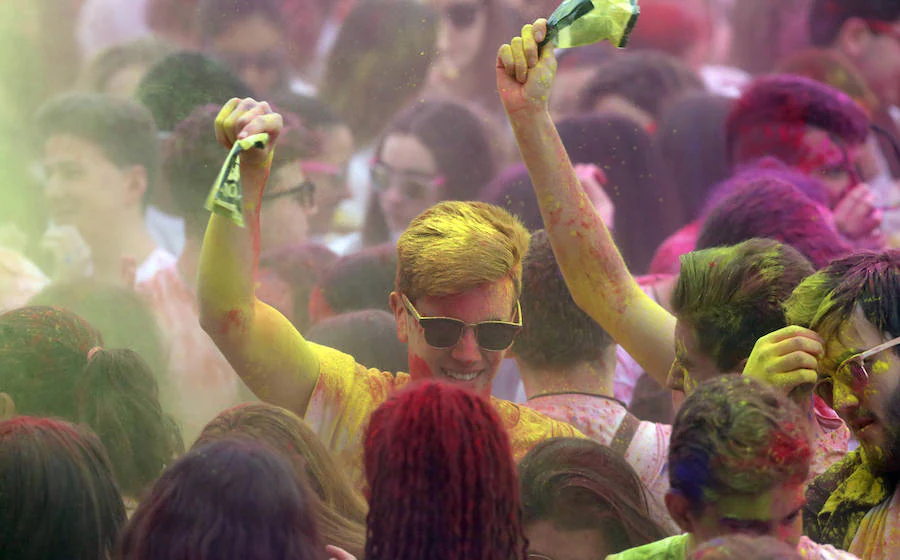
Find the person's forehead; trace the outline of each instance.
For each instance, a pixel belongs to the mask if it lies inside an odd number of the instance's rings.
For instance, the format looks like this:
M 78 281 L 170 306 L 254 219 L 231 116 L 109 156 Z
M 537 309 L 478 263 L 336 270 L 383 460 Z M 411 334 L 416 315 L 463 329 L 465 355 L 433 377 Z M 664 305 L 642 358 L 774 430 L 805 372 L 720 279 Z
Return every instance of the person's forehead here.
M 825 343 L 825 357 L 832 361 L 841 359 L 875 346 L 883 342 L 884 335 L 869 321 L 865 317 L 858 305 L 849 318 L 840 325 Z M 837 366 L 837 362 L 831 365 Z
M 443 316 L 457 318 L 467 322 L 477 322 L 483 320 L 509 320 L 509 313 L 515 299 L 514 287 L 511 278 L 505 278 L 496 282 L 481 285 L 464 293 L 446 296 L 422 296 L 417 299 L 416 306 L 422 316 Z
M 89 158 L 100 158 L 107 159 L 103 151 L 100 147 L 88 140 L 71 134 L 63 133 L 51 134 L 44 143 L 44 155 L 45 161 L 51 160 L 56 162 L 71 161 L 79 161 Z

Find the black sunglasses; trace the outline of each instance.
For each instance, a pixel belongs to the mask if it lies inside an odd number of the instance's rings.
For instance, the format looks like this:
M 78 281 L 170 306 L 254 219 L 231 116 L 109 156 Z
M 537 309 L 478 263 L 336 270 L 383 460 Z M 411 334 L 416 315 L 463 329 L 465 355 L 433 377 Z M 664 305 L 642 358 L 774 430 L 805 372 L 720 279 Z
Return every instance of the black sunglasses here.
M 447 17 L 455 28 L 461 30 L 469 28 L 474 24 L 479 13 L 483 7 L 483 4 L 479 2 L 460 2 L 446 6 L 444 12 Z
M 865 361 L 869 358 L 900 344 L 900 337 L 896 337 L 861 353 L 853 355 L 841 362 L 835 370 L 835 375 L 840 375 L 847 383 L 851 390 L 858 393 L 862 392 L 869 383 L 870 375 L 866 367 Z M 814 387 L 814 393 L 833 408 L 833 389 L 834 383 L 832 377 L 820 377 Z
M 469 324 L 458 319 L 443 317 L 422 317 L 404 293 L 401 298 L 405 307 L 423 329 L 427 343 L 436 348 L 450 348 L 457 344 L 466 328 L 473 328 L 478 345 L 485 350 L 492 351 L 502 351 L 509 348 L 522 327 L 521 309 L 518 301 L 516 314 L 517 322 L 491 321 Z
M 267 193 L 263 195 L 262 200 L 267 201 L 276 200 L 285 197 L 294 197 L 298 203 L 304 206 L 309 207 L 313 206 L 315 197 L 316 185 L 311 180 L 306 179 L 298 186 L 284 191 L 273 193 Z

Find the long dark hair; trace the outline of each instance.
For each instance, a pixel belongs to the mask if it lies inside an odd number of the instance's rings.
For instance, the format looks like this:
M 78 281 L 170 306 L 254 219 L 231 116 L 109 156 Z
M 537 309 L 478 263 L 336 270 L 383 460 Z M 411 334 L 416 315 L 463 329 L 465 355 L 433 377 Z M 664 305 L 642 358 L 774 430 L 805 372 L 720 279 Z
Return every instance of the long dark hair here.
M 366 553 L 367 560 L 395 559 L 414 560 L 525 560 L 525 545 L 514 465 L 506 432 L 491 404 L 480 397 L 454 385 L 426 382 L 394 394 L 372 414 L 366 436 L 364 458 L 366 476 L 371 492 Z
M 132 516 L 122 533 L 114 558 L 124 560 L 223 560 L 252 558 L 262 560 L 278 560 L 289 558 L 324 560 L 325 552 L 316 524 L 316 512 L 311 509 L 310 492 L 285 459 L 266 446 L 251 439 L 232 437 L 197 447 L 183 456 L 163 474 Z
M 613 113 L 596 113 L 565 118 L 558 125 L 558 130 L 572 163 L 595 164 L 605 172 L 609 183 L 604 187 L 616 208 L 614 235 L 617 245 L 631 272 L 636 275 L 646 273 L 658 245 L 669 235 L 683 225 L 679 196 L 667 179 L 650 136 L 630 119 Z
M 21 560 L 41 560 L 53 558 L 100 560 L 107 558 L 126 517 L 123 501 L 112 475 L 108 458 L 98 438 L 87 430 L 65 422 L 43 418 L 21 416 L 0 423 L 0 557 Z
M 440 200 L 476 200 L 483 188 L 492 180 L 496 171 L 496 159 L 491 134 L 486 121 L 480 118 L 474 109 L 460 103 L 444 100 L 432 100 L 410 106 L 394 118 L 387 127 L 376 145 L 375 158 L 379 159 L 385 139 L 392 135 L 409 135 L 415 137 L 433 155 L 438 173 L 446 179 L 441 189 Z M 368 201 L 362 235 L 365 245 L 369 246 L 390 241 L 390 233 L 377 198 L 377 194 L 373 190 Z
M 650 517 L 644 485 L 627 462 L 607 447 L 591 440 L 570 438 L 551 438 L 538 444 L 519 462 L 518 469 L 525 525 L 544 520 L 551 520 L 555 525 L 568 530 L 596 529 L 601 532 L 611 554 L 659 540 L 669 535 Z

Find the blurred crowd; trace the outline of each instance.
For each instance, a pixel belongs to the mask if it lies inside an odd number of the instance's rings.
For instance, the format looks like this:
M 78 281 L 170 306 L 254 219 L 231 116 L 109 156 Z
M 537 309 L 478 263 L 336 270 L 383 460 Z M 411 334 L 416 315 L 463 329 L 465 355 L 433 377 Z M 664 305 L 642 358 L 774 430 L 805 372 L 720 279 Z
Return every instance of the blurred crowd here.
M 0 17 L 0 559 L 545 559 L 900 558 L 900 8 L 898 0 L 640 0 L 638 20 L 623 49 L 604 41 L 569 49 L 537 46 L 558 0 L 3 0 Z M 243 226 L 207 210 L 207 199 L 234 142 L 257 133 L 269 134 L 269 143 L 240 154 Z M 638 5 L 630 0 L 593 0 L 598 12 L 610 3 Z

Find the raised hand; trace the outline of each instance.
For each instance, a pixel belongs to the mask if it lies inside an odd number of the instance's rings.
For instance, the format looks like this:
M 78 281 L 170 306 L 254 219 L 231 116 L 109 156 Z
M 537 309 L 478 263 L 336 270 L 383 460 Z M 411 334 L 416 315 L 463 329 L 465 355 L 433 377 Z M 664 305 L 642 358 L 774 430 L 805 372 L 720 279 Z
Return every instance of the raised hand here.
M 274 151 L 275 145 L 283 127 L 283 121 L 281 115 L 273 111 L 267 102 L 258 102 L 251 98 L 239 99 L 234 97 L 224 105 L 217 116 L 215 122 L 215 131 L 217 139 L 224 147 L 230 150 L 236 141 L 260 133 L 269 133 L 269 142 L 265 148 L 256 148 L 243 152 L 241 156 L 242 165 L 258 166 L 262 167 L 270 164 Z
M 507 113 L 511 115 L 522 110 L 546 111 L 556 71 L 557 65 L 552 46 L 548 46 L 539 52 L 538 43 L 546 36 L 547 28 L 546 19 L 539 19 L 533 24 L 528 24 L 523 27 L 521 36 L 516 37 L 499 49 L 496 69 L 497 73 L 498 91 Z

